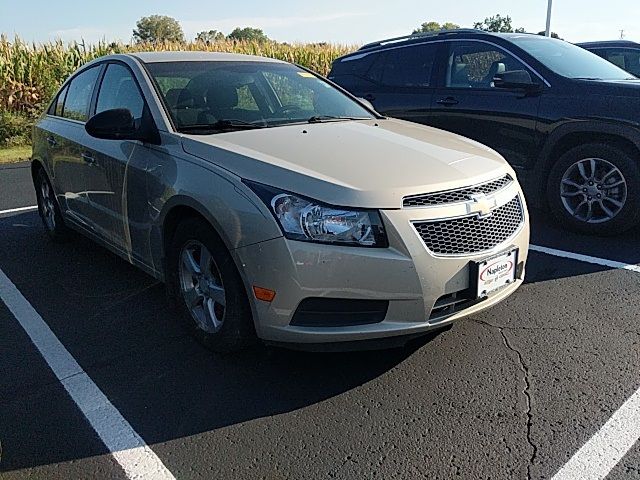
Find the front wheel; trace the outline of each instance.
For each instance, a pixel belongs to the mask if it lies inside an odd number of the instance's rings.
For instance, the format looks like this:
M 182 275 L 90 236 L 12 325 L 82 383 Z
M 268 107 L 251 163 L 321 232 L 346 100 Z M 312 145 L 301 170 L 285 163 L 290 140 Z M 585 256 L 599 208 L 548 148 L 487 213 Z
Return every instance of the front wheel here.
M 547 194 L 552 212 L 562 224 L 580 232 L 599 235 L 614 235 L 624 232 L 640 223 L 640 167 L 638 161 L 626 152 L 616 147 L 598 143 L 578 146 L 566 152 L 552 168 L 548 179 Z
M 254 342 L 255 334 L 251 312 L 245 288 L 232 258 L 222 241 L 212 227 L 202 220 L 189 218 L 179 225 L 175 234 L 169 254 L 169 280 L 188 330 L 198 341 L 211 350 L 220 352 L 238 350 Z

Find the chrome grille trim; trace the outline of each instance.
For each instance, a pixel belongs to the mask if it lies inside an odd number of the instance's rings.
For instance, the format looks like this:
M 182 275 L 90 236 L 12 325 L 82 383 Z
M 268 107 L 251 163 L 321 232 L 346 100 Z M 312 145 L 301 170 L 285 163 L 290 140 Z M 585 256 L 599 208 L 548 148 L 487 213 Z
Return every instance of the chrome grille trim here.
M 411 222 L 427 249 L 435 255 L 444 256 L 458 256 L 473 255 L 491 251 L 512 238 L 520 231 L 526 221 L 522 202 L 518 194 L 510 201 L 492 211 L 491 215 L 483 217 L 477 214 L 453 218 Z
M 497 179 L 472 186 L 432 193 L 407 196 L 403 198 L 403 208 L 414 208 L 436 206 L 464 202 L 472 200 L 474 195 L 482 194 L 489 195 L 493 194 L 507 187 L 513 182 L 513 178 L 508 174 Z

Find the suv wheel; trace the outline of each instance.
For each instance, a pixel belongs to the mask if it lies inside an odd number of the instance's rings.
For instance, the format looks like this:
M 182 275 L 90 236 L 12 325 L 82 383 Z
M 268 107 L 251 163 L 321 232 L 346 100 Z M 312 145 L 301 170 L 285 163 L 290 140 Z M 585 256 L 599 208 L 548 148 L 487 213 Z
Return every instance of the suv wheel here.
M 175 234 L 169 254 L 169 262 L 171 289 L 177 296 L 177 301 L 187 328 L 198 341 L 211 350 L 221 352 L 237 350 L 254 342 L 255 336 L 251 312 L 245 289 L 232 257 L 215 231 L 204 221 L 197 219 L 188 219 L 179 225 Z
M 576 147 L 566 152 L 552 168 L 548 181 L 547 194 L 552 212 L 562 224 L 581 232 L 602 235 L 615 235 L 631 228 L 640 222 L 640 167 L 629 154 L 623 150 L 604 144 L 589 144 Z
M 55 241 L 59 241 L 64 240 L 68 237 L 69 231 L 64 222 L 54 191 L 46 173 L 43 168 L 39 168 L 34 176 L 34 184 L 36 192 L 38 211 L 46 231 L 50 238 Z

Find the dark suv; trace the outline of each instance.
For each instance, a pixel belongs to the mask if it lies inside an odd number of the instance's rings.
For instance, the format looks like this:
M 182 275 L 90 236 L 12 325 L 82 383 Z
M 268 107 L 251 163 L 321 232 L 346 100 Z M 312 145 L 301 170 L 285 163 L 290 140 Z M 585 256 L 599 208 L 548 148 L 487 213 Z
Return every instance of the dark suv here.
M 612 41 L 605 41 L 581 43 L 577 45 L 592 52 L 636 76 L 640 76 L 640 44 L 630 41 L 618 40 Z
M 603 235 L 619 233 L 640 223 L 640 81 L 625 71 L 586 50 L 563 41 L 530 34 L 496 34 L 470 30 L 456 30 L 427 35 L 403 37 L 368 44 L 334 62 L 329 78 L 355 95 L 370 101 L 381 114 L 429 125 L 466 136 L 494 148 L 506 158 L 517 171 L 533 207 L 548 208 L 566 225 L 581 231 Z

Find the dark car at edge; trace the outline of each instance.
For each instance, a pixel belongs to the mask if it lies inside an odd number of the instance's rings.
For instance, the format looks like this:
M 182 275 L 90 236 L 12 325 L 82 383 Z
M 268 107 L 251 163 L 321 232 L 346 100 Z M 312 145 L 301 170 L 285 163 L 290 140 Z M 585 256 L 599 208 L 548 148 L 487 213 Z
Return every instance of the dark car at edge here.
M 640 80 L 598 56 L 567 42 L 531 34 L 497 34 L 472 30 L 454 30 L 433 34 L 403 37 L 368 44 L 334 62 L 328 78 L 355 95 L 371 102 L 378 112 L 461 134 L 491 147 L 504 156 L 517 171 L 532 206 L 550 210 L 563 225 L 584 232 L 602 235 L 616 234 L 640 224 Z
M 577 45 L 601 57 L 634 75 L 640 78 L 640 44 L 626 40 L 613 40 L 611 41 L 599 41 L 580 43 Z

